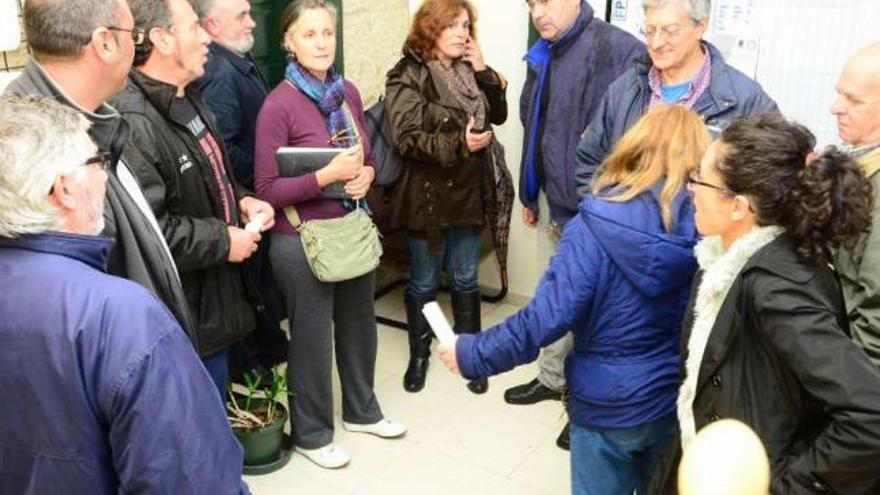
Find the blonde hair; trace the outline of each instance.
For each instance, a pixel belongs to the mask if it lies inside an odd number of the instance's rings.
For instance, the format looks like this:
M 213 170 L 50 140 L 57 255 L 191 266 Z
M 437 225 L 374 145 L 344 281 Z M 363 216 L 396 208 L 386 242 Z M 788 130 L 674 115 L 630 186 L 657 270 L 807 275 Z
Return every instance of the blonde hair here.
M 647 190 L 659 181 L 665 179 L 660 197 L 662 220 L 667 233 L 674 229 L 674 220 L 671 205 L 674 198 L 685 185 L 689 174 L 697 168 L 702 156 L 710 143 L 710 136 L 699 115 L 681 106 L 660 105 L 649 110 L 619 141 L 612 152 L 603 162 L 598 176 L 593 186 L 593 194 L 612 202 L 626 202 Z

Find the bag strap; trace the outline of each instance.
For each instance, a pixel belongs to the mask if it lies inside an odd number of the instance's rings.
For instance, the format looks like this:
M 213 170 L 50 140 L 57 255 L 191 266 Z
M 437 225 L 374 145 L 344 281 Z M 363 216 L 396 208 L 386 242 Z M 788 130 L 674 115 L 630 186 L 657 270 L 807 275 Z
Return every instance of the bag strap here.
M 286 217 L 296 231 L 300 232 L 303 226 L 301 219 L 296 209 L 293 205 L 285 206 L 283 210 Z
M 283 208 L 285 216 L 297 232 L 300 232 L 304 225 L 296 209 L 293 205 L 291 205 Z M 354 200 L 355 204 L 355 208 L 351 211 L 357 211 L 360 207 L 360 199 Z

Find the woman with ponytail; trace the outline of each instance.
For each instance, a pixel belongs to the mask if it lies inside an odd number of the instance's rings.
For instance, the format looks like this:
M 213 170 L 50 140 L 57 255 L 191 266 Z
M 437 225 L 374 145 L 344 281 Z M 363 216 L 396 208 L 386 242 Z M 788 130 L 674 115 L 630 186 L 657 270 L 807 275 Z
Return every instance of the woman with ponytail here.
M 699 170 L 688 181 L 694 198 L 696 226 L 703 237 L 695 249 L 699 266 L 684 323 L 682 338 L 682 382 L 677 405 L 680 439 L 663 462 L 652 492 L 666 494 L 675 493 L 675 471 L 682 449 L 687 449 L 699 429 L 721 418 L 734 418 L 747 424 L 761 437 L 770 459 L 772 494 L 816 493 L 869 494 L 880 477 L 880 373 L 848 337 L 848 322 L 837 279 L 828 258 L 831 249 L 851 245 L 870 226 L 871 186 L 856 163 L 833 147 L 819 155 L 813 152 L 815 140 L 809 129 L 768 114 L 743 119 L 731 124 L 705 154 Z

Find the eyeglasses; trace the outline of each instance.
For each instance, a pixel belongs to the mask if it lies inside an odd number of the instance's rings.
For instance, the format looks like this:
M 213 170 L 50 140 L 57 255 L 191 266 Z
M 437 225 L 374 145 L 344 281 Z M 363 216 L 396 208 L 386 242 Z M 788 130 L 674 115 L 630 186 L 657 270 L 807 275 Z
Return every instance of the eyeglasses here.
M 97 164 L 101 170 L 108 171 L 112 164 L 112 153 L 105 151 L 100 152 L 94 156 L 87 159 L 83 164 L 85 166 Z
M 135 27 L 131 29 L 127 29 L 114 26 L 106 26 L 106 29 L 112 31 L 127 32 L 131 34 L 131 37 L 135 45 L 140 45 L 144 42 L 146 35 L 145 30 Z
M 695 172 L 689 175 L 687 179 L 687 183 L 691 188 L 694 186 L 701 186 L 717 190 L 729 195 L 734 196 L 738 194 L 730 189 L 705 182 L 700 179 L 698 174 Z
M 651 26 L 643 25 L 639 29 L 640 34 L 645 37 L 645 40 L 649 42 L 659 36 L 659 41 L 672 41 L 678 38 L 685 32 L 685 28 L 679 25 L 675 25 L 665 26 L 658 29 L 658 28 Z M 698 22 L 693 25 L 696 26 Z
M 359 140 L 357 135 L 349 128 L 346 128 L 342 130 L 331 136 L 327 140 L 328 144 L 334 144 L 341 142 L 346 142 L 353 143 L 352 145 L 358 144 Z
M 108 171 L 113 162 L 111 152 L 103 151 L 85 160 L 82 164 L 83 166 L 94 165 L 98 165 L 100 170 Z M 50 188 L 48 194 L 51 195 L 54 193 L 54 183 Z

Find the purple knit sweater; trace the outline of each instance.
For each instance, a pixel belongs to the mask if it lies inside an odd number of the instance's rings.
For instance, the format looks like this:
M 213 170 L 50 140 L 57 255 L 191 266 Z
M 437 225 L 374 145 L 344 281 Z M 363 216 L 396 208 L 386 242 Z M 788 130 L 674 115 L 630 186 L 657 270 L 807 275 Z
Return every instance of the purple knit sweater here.
M 259 113 L 256 126 L 255 161 L 255 186 L 258 197 L 270 203 L 276 211 L 276 223 L 274 229 L 278 232 L 291 235 L 297 234 L 284 215 L 283 208 L 290 205 L 295 205 L 303 222 L 314 219 L 323 219 L 340 217 L 347 213 L 340 200 L 320 198 L 321 191 L 314 173 L 294 178 L 280 177 L 275 156 L 277 149 L 284 146 L 303 147 L 329 147 L 325 118 L 315 103 L 285 79 L 268 96 Z M 351 82 L 345 81 L 346 98 L 361 134 L 367 164 L 372 166 L 371 149 L 366 135 L 363 105 L 358 91 Z

